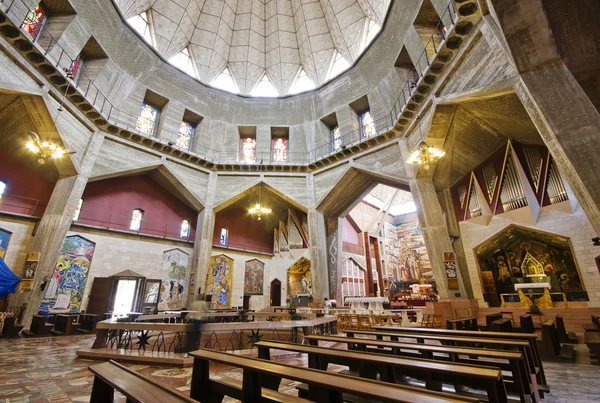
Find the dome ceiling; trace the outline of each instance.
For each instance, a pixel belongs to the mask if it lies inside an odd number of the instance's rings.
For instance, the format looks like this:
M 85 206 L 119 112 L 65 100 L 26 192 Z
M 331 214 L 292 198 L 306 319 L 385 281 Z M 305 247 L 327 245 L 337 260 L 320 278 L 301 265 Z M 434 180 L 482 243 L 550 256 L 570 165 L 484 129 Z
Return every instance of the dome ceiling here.
M 250 94 L 257 84 L 264 78 L 265 72 L 279 95 L 287 95 L 302 69 L 315 86 L 323 84 L 330 78 L 334 57 L 339 53 L 350 65 L 358 58 L 383 23 L 391 0 L 114 0 L 126 20 L 145 13 L 150 24 L 153 44 L 159 53 L 169 60 L 184 51 L 189 52 L 197 77 L 204 83 L 212 83 L 227 67 L 241 94 Z

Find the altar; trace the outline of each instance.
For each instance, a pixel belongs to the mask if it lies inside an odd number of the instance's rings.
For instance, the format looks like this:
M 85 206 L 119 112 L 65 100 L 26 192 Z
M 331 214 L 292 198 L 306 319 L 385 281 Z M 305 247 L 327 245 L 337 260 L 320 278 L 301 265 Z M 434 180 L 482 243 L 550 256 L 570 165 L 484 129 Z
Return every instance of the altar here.
M 534 282 L 532 283 L 520 283 L 514 284 L 514 288 L 517 293 L 520 304 L 522 308 L 530 308 L 535 305 L 539 308 L 553 308 L 554 304 L 551 296 L 555 294 L 561 294 L 565 309 L 568 306 L 566 296 L 564 292 L 551 292 L 552 287 L 550 283 L 546 282 Z M 505 297 L 515 294 L 501 294 L 502 307 L 507 307 Z M 524 290 L 529 290 L 528 295 L 525 294 Z M 534 299 L 534 295 L 539 297 Z M 540 295 L 539 290 L 543 293 Z
M 371 313 L 380 314 L 384 312 L 383 303 L 389 303 L 389 299 L 386 297 L 350 297 L 345 299 L 345 302 L 349 302 L 351 305 L 350 309 L 352 313 Z M 365 304 L 369 305 L 365 308 Z

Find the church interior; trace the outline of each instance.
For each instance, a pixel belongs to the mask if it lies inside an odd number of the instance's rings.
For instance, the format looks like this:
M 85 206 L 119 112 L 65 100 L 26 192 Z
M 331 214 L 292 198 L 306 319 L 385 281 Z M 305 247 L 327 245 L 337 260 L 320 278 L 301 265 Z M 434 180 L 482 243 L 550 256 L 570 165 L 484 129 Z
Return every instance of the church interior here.
M 600 359 L 600 87 L 600 3 L 589 0 L 0 0 L 0 402 L 480 402 L 597 402 L 600 389 L 594 384 Z

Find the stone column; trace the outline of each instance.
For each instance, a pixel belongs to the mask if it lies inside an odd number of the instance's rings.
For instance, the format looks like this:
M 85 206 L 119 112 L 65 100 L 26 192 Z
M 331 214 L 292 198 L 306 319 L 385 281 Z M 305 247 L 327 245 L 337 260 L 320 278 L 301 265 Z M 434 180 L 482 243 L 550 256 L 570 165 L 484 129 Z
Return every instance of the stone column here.
M 444 215 L 438 199 L 434 185 L 430 180 L 412 179 L 408 182 L 417 210 L 418 217 L 423 233 L 426 246 L 431 264 L 438 293 L 441 299 L 456 298 L 456 293 L 460 293 L 460 297 L 466 297 L 467 293 L 463 281 L 463 270 L 460 266 L 458 259 L 456 260 L 459 290 L 449 290 L 443 256 L 444 252 L 453 252 L 450 236 Z
M 40 289 L 42 282 L 47 281 L 53 274 L 57 261 L 57 257 L 72 223 L 74 214 L 85 189 L 86 185 L 104 138 L 104 133 L 97 132 L 93 135 L 82 161 L 79 175 L 59 179 L 56 183 L 44 215 L 39 223 L 34 239 L 30 248 L 30 252 L 41 252 L 31 291 L 18 292 L 12 300 L 12 305 L 20 305 L 25 303 L 27 307 L 23 316 L 23 325 L 27 329 L 31 323 L 32 316 L 38 313 L 44 292 Z
M 342 219 L 337 217 L 326 218 L 327 253 L 327 264 L 329 283 L 329 298 L 340 300 L 341 296 L 341 286 L 339 290 L 337 285 L 341 285 L 341 276 L 342 242 L 341 230 L 342 228 Z
M 323 214 L 313 208 L 308 210 L 309 244 L 311 265 L 312 281 L 312 293 L 315 300 L 321 300 L 330 296 L 328 267 L 327 262 L 327 241 L 325 221 Z

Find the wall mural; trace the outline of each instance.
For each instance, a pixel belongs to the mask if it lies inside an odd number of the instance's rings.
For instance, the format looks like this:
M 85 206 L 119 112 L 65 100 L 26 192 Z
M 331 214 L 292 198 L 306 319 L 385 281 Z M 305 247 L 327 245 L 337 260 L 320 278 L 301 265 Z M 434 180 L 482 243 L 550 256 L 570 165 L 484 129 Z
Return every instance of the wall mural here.
M 423 235 L 420 227 L 417 221 L 414 221 L 395 225 L 384 222 L 386 265 L 388 269 L 388 274 L 392 276 L 392 281 L 413 282 L 421 282 L 422 279 L 429 281 L 433 280 L 433 275 Z
M 299 294 L 312 294 L 311 264 L 310 260 L 302 257 L 291 266 L 288 270 L 288 293 L 289 297 L 295 297 Z
M 263 289 L 264 267 L 265 264 L 257 259 L 253 259 L 245 262 L 244 287 L 244 295 L 263 295 Z
M 497 306 L 500 302 L 500 294 L 515 294 L 514 284 L 521 283 L 546 282 L 550 284 L 552 292 L 565 292 L 568 300 L 587 300 L 583 285 L 570 243 L 569 238 L 528 228 L 511 225 L 480 245 L 475 248 L 480 268 L 482 272 L 482 280 L 486 297 L 491 306 Z
M 12 232 L 10 232 L 4 229 L 0 228 L 0 258 L 5 259 L 6 254 L 7 250 L 12 234 Z
M 40 306 L 40 313 L 71 313 L 79 312 L 85 285 L 91 264 L 95 248 L 95 243 L 78 235 L 66 237 L 59 254 L 56 266 L 51 278 L 44 292 L 43 299 Z
M 231 291 L 233 271 L 233 266 L 234 260 L 228 256 L 221 254 L 223 255 L 211 256 L 207 282 L 206 293 L 212 296 L 211 307 L 215 309 L 229 309 L 231 306 Z
M 174 310 L 183 308 L 184 304 L 184 296 L 186 276 L 189 258 L 188 254 L 179 249 L 172 249 L 164 252 L 161 270 L 164 274 L 162 279 L 160 291 L 160 299 L 158 306 L 158 310 Z

